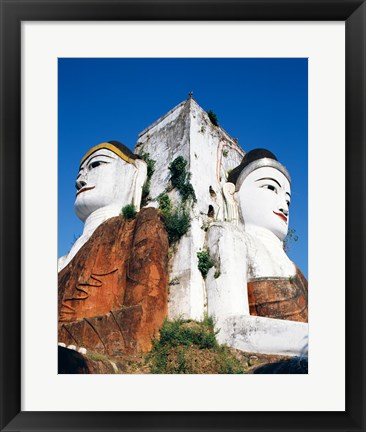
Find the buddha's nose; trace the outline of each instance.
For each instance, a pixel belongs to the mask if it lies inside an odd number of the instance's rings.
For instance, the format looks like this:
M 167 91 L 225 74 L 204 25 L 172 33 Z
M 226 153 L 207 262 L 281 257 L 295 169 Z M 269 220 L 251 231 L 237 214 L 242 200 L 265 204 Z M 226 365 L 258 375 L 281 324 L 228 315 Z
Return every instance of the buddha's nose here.
M 282 213 L 283 212 L 287 217 L 289 213 L 288 209 L 281 209 Z
M 280 213 L 281 212 L 287 217 L 289 213 L 288 207 L 285 208 L 284 206 L 280 208 L 279 209 Z
M 78 177 L 75 184 L 76 189 L 79 190 L 83 187 L 86 186 L 87 183 L 83 179 Z

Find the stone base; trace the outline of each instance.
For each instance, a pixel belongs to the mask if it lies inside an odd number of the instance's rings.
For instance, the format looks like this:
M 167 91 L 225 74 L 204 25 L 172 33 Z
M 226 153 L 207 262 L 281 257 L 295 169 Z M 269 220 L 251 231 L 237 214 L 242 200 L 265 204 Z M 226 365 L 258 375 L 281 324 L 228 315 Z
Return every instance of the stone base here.
M 219 330 L 217 337 L 218 342 L 243 351 L 256 353 L 295 356 L 303 355 L 307 353 L 308 345 L 308 324 L 304 323 L 284 320 L 280 320 L 263 317 L 238 315 L 226 318 L 217 323 L 217 330 Z

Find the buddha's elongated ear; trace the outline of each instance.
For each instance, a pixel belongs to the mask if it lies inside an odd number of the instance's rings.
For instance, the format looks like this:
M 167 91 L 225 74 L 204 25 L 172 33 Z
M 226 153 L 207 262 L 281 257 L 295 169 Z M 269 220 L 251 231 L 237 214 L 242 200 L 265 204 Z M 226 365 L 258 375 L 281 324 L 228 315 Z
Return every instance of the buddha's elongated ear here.
M 229 221 L 238 226 L 239 216 L 238 206 L 234 196 L 235 192 L 235 185 L 232 183 L 228 182 L 223 185 L 223 192 L 225 203 L 225 220 Z
M 133 165 L 136 167 L 137 171 L 134 181 L 133 188 L 134 188 L 133 199 L 133 203 L 137 211 L 140 210 L 141 199 L 142 195 L 142 189 L 147 177 L 147 165 L 144 161 L 140 159 L 136 159 Z

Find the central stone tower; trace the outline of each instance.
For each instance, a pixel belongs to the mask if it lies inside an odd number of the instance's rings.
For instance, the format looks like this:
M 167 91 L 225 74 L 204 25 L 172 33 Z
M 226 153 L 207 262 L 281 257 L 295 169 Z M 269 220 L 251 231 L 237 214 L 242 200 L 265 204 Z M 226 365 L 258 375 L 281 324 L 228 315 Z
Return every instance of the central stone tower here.
M 209 222 L 226 220 L 228 214 L 222 190 L 229 172 L 240 163 L 245 153 L 234 139 L 218 125 L 197 103 L 191 96 L 182 102 L 140 133 L 135 148 L 135 153 L 145 155 L 155 162 L 154 171 L 150 180 L 149 201 L 146 206 L 159 207 L 158 198 L 162 194 L 167 194 L 174 205 L 180 205 L 181 198 L 177 190 L 171 186 L 169 165 L 180 155 L 187 163 L 186 168 L 191 174 L 190 179 L 197 201 L 188 206 L 190 221 L 190 230 L 170 249 L 171 263 L 169 279 L 169 300 L 168 315 L 170 319 L 179 318 L 201 320 L 207 308 L 207 299 L 204 280 L 198 267 L 197 253 L 207 248 L 206 233 Z

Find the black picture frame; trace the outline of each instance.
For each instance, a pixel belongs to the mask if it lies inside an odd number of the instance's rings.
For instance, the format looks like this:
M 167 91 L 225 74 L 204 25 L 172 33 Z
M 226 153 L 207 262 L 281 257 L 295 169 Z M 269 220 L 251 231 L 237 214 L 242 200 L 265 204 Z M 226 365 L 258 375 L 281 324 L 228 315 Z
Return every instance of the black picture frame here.
M 0 0 L 1 25 L 1 68 L 0 183 L 1 187 L 0 208 L 0 275 L 1 281 L 0 344 L 0 429 L 6 431 L 113 431 L 286 431 L 365 431 L 365 426 L 365 285 L 365 122 L 366 8 L 365 1 L 353 0 L 193 0 L 164 1 L 160 0 L 86 0 L 70 1 L 48 0 Z M 346 412 L 125 412 L 21 412 L 21 204 L 21 21 L 57 21 L 180 20 L 215 20 L 236 21 L 241 20 L 276 21 L 345 21 L 346 31 L 346 321 Z M 329 361 L 337 361 L 335 353 L 330 353 Z

